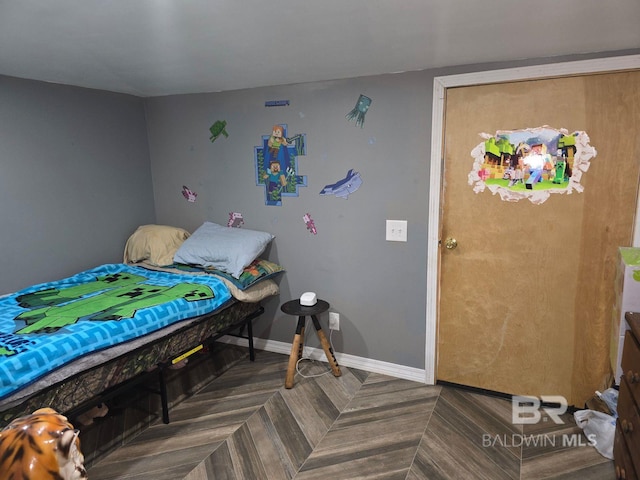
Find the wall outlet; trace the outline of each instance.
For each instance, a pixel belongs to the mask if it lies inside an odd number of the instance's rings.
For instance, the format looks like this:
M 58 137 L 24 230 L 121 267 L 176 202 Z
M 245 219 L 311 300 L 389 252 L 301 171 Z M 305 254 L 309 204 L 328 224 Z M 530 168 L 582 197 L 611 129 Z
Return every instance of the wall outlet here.
M 329 326 L 330 330 L 340 330 L 339 322 L 340 323 L 339 313 L 335 312 L 329 312 Z

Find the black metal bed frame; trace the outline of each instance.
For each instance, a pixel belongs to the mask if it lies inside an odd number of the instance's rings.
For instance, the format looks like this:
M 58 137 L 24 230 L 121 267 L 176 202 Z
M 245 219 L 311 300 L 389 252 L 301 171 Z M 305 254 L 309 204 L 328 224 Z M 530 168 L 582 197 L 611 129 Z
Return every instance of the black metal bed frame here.
M 158 389 L 147 389 L 160 396 L 163 422 L 167 425 L 170 421 L 165 371 L 172 365 L 172 360 L 181 357 L 185 358 L 199 346 L 209 346 L 223 336 L 227 335 L 247 339 L 248 343 L 250 361 L 255 361 L 252 321 L 264 313 L 264 307 L 257 303 L 257 308 L 239 321 L 215 333 L 199 344 L 193 346 L 170 359 L 157 365 L 158 368 L 151 371 L 142 373 L 132 378 L 105 390 L 89 401 L 83 403 L 64 413 L 67 417 L 74 418 L 102 403 L 128 392 L 149 380 L 152 376 L 157 375 Z M 246 327 L 246 336 L 244 333 Z

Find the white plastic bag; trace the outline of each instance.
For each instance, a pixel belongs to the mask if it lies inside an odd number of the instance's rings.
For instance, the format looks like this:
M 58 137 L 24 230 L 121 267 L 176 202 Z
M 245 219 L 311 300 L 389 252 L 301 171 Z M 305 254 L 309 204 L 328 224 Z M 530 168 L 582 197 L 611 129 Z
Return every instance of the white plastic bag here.
M 596 391 L 596 395 L 605 402 L 610 411 L 614 418 L 617 418 L 617 405 L 618 401 L 619 391 L 613 388 L 609 388 L 602 392 Z
M 574 417 L 577 425 L 581 428 L 589 441 L 597 450 L 600 454 L 609 459 L 613 460 L 613 449 L 616 421 L 614 417 L 605 413 L 593 410 L 579 410 L 574 413 Z

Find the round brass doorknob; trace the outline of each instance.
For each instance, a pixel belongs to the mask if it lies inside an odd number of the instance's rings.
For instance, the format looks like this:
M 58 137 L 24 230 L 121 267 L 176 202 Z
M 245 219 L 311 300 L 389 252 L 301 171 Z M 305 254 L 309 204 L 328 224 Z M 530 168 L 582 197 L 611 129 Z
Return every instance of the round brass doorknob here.
M 458 244 L 456 239 L 450 237 L 445 240 L 445 247 L 450 250 L 452 250 L 456 248 Z

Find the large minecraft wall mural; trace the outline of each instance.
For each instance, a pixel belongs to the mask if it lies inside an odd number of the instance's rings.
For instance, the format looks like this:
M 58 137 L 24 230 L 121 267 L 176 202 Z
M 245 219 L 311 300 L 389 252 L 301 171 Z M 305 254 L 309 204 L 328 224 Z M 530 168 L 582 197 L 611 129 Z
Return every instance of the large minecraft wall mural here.
M 266 205 L 281 206 L 283 197 L 299 197 L 298 187 L 307 185 L 307 177 L 298 174 L 298 156 L 306 155 L 306 134 L 299 134 L 287 137 L 287 124 L 273 125 L 271 134 L 263 136 L 261 145 L 254 147 L 256 185 L 265 187 Z
M 589 144 L 590 139 L 583 130 L 570 133 L 565 129 L 556 129 L 546 126 L 512 131 L 499 131 L 494 135 L 480 134 L 485 140 L 476 146 L 471 152 L 474 162 L 472 169 L 468 176 L 468 182 L 477 194 L 488 188 L 493 194 L 499 194 L 503 201 L 518 201 L 525 198 L 536 204 L 544 203 L 553 193 L 563 193 L 582 192 L 581 177 L 588 169 L 592 158 L 596 156 L 596 149 Z

